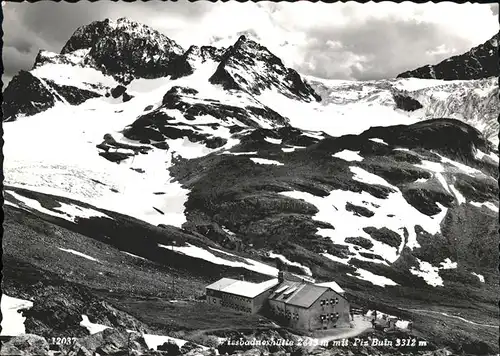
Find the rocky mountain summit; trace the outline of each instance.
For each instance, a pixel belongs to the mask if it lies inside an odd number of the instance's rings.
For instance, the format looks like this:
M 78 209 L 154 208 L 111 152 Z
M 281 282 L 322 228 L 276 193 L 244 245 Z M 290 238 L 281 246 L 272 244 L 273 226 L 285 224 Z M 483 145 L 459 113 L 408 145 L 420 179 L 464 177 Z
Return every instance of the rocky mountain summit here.
M 210 78 L 210 82 L 214 84 L 221 84 L 224 88 L 229 89 L 244 90 L 252 94 L 260 94 L 263 89 L 269 89 L 274 88 L 284 95 L 295 99 L 308 101 L 315 100 L 320 101 L 321 97 L 306 83 L 304 83 L 301 77 L 295 70 L 285 67 L 281 60 L 264 47 L 242 35 L 233 46 L 226 51 L 214 75 Z
M 494 111 L 496 83 L 492 78 L 451 80 L 404 78 L 362 82 L 327 80 L 298 74 L 262 45 L 242 35 L 229 47 L 191 46 L 185 51 L 164 35 L 126 19 L 98 21 L 78 29 L 59 54 L 40 51 L 32 70 L 20 72 L 4 91 L 5 214 L 4 287 L 8 295 L 32 303 L 23 312 L 25 334 L 38 334 L 5 342 L 10 351 L 37 348 L 45 353 L 52 334 L 78 337 L 78 343 L 64 350 L 69 354 L 125 354 L 131 342 L 134 353 L 167 353 L 166 339 L 177 344 L 174 354 L 213 354 L 224 338 L 235 335 L 282 335 L 285 331 L 264 316 L 245 314 L 203 303 L 203 287 L 224 276 L 258 282 L 277 277 L 277 259 L 293 272 L 320 281 L 337 281 L 351 302 L 413 322 L 415 334 L 436 346 L 426 354 L 477 354 L 497 354 L 497 321 L 498 149 L 493 138 L 499 134 Z M 302 354 L 304 350 L 225 349 L 229 354 L 290 353 Z M 400 350 L 365 348 L 364 354 L 401 354 Z M 321 355 L 332 351 L 320 348 L 311 352 Z M 337 354 L 356 354 L 356 350 L 338 350 Z
M 495 34 L 491 39 L 463 54 L 451 57 L 435 65 L 428 65 L 401 73 L 396 77 L 401 78 L 408 78 L 412 77 L 416 78 L 429 79 L 460 80 L 468 80 L 492 77 L 498 77 L 500 73 L 498 47 L 498 38 L 499 34 Z
M 91 24 L 78 28 L 65 45 L 61 51 L 62 56 L 76 50 L 89 49 L 84 62 L 91 66 L 97 68 L 118 78 L 125 82 L 129 81 L 135 76 L 143 78 L 155 78 L 167 75 L 167 67 L 173 60 L 181 55 L 184 51 L 180 46 L 166 36 L 145 25 L 134 22 L 124 18 L 120 18 L 115 22 L 108 19 L 91 23 Z

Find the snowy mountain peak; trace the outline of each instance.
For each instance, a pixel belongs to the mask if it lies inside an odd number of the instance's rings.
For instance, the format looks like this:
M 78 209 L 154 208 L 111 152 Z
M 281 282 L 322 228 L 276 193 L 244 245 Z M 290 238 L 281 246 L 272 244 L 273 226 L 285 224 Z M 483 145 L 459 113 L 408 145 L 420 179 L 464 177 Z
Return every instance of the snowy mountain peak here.
M 412 77 L 426 79 L 463 80 L 479 79 L 497 76 L 500 74 L 500 70 L 498 58 L 498 34 L 495 34 L 492 38 L 480 45 L 475 47 L 463 54 L 451 57 L 435 65 L 428 65 L 399 74 L 397 78 L 407 78 Z
M 125 33 L 134 38 L 143 38 L 168 43 L 177 54 L 181 54 L 184 50 L 177 44 L 166 36 L 153 29 L 148 26 L 131 20 L 127 18 L 120 18 L 115 21 L 108 18 L 101 21 L 95 21 L 87 25 L 81 26 L 74 32 L 61 51 L 61 54 L 72 52 L 78 49 L 93 47 L 96 43 L 104 37 L 108 37 L 112 35 L 116 35 L 116 32 L 120 32 Z
M 120 18 L 115 21 L 108 19 L 92 22 L 91 24 L 79 27 L 70 38 L 61 51 L 63 55 L 79 50 L 88 49 L 88 53 L 85 59 L 85 63 L 115 77 L 119 81 L 126 83 L 131 81 L 134 77 L 149 78 L 158 78 L 166 75 L 169 63 L 184 53 L 184 49 L 168 37 L 146 25 L 124 18 Z
M 297 72 L 290 68 L 285 67 L 281 59 L 276 56 L 265 47 L 243 35 L 241 35 L 233 46 L 228 49 L 224 55 L 214 75 L 210 78 L 210 82 L 214 84 L 221 84 L 227 89 L 243 90 L 252 94 L 260 94 L 267 90 L 274 90 L 290 98 L 308 102 L 322 100 L 317 93 L 306 83 L 305 83 Z

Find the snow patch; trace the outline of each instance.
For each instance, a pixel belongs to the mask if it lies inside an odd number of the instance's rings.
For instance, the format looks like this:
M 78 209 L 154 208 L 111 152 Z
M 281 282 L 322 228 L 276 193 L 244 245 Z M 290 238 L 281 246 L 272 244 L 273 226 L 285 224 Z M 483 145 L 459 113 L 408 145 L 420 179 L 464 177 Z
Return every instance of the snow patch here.
M 281 144 L 282 142 L 282 140 L 280 139 L 276 139 L 268 137 L 265 137 L 265 141 L 266 141 L 273 144 Z
M 474 157 L 479 160 L 483 160 L 486 157 L 490 158 L 492 160 L 496 163 L 499 163 L 499 158 L 496 154 L 492 152 L 488 154 L 487 154 L 483 152 L 478 149 L 477 148 L 474 152 Z
M 397 189 L 396 187 L 388 183 L 387 181 L 380 177 L 374 174 L 370 173 L 363 169 L 359 167 L 357 167 L 351 166 L 350 168 L 351 172 L 355 174 L 353 177 L 353 179 L 361 182 L 373 185 L 380 185 L 388 187 L 395 189 Z
M 217 256 L 205 249 L 192 245 L 188 243 L 187 246 L 177 247 L 179 246 L 170 246 L 158 244 L 159 247 L 170 249 L 176 252 L 184 254 L 188 256 L 204 260 L 216 264 L 234 267 L 239 267 L 254 271 L 266 275 L 277 276 L 278 272 L 277 268 L 267 265 L 263 263 L 246 258 L 242 258 L 246 262 L 234 261 L 230 261 Z M 213 249 L 231 256 L 241 258 L 241 257 L 235 255 L 221 250 Z
M 452 191 L 456 198 L 459 205 L 466 203 L 466 199 L 454 185 L 450 185 L 449 187 L 451 191 Z
M 419 263 L 419 268 L 412 267 L 410 270 L 411 273 L 420 277 L 424 279 L 426 282 L 428 284 L 435 287 L 438 286 L 443 286 L 443 281 L 439 274 L 439 268 L 432 266 L 429 262 L 423 261 L 417 258 L 417 260 Z
M 188 342 L 185 340 L 179 339 L 168 336 L 155 335 L 149 334 L 143 334 L 144 340 L 149 349 L 157 350 L 157 347 L 164 344 L 164 343 L 169 342 L 175 343 L 180 349 L 185 344 Z
M 224 227 L 222 227 L 222 230 L 229 235 L 234 236 L 235 234 L 235 233 L 231 231 Z
M 81 315 L 82 319 L 82 320 L 79 325 L 83 327 L 88 328 L 87 329 L 91 335 L 102 331 L 111 327 L 101 324 L 92 323 L 86 315 Z
M 398 285 L 397 283 L 386 277 L 373 274 L 372 272 L 359 268 L 357 268 L 355 272 L 359 275 L 355 275 L 348 273 L 347 274 L 347 275 L 363 280 L 367 281 L 375 285 L 381 286 L 381 287 Z
M 457 267 L 457 262 L 452 262 L 448 257 L 447 259 L 440 263 L 441 267 L 438 268 L 440 269 L 456 269 Z
M 348 265 L 349 263 L 350 258 L 347 258 L 343 259 L 336 256 L 332 255 L 328 253 L 321 253 L 321 255 L 333 261 L 343 264 Z
M 255 155 L 259 153 L 256 151 L 254 152 L 223 152 L 223 154 L 234 155 Z
M 485 280 L 483 275 L 475 273 L 476 272 L 471 272 L 471 274 L 477 277 L 480 281 L 480 282 L 485 283 Z
M 494 204 L 495 203 L 489 202 L 482 202 L 482 203 L 471 201 L 472 202 L 468 202 L 472 205 L 481 208 L 481 207 L 485 207 L 497 213 L 499 212 L 499 207 Z
M 252 161 L 258 164 L 269 165 L 276 165 L 280 166 L 285 165 L 279 161 L 267 159 L 261 158 L 250 158 Z
M 87 259 L 92 261 L 99 262 L 101 262 L 100 261 L 92 257 L 77 251 L 71 249 L 57 248 L 60 250 L 76 255 Z
M 389 146 L 388 145 L 385 141 L 381 140 L 383 139 L 376 138 L 372 138 L 368 139 L 371 140 L 371 141 L 385 145 Z
M 137 258 L 143 260 L 147 260 L 144 258 L 139 256 L 123 251 L 122 251 L 123 253 L 135 258 Z
M 359 151 L 356 152 L 348 150 L 344 150 L 331 155 L 334 157 L 339 158 L 346 161 L 359 161 L 359 162 L 363 160 L 363 159 L 364 158 L 359 155 Z
M 33 307 L 33 302 L 28 300 L 12 297 L 2 293 L 0 302 L 1 306 L 2 319 L 1 322 L 1 329 L 0 336 L 16 336 L 21 335 L 26 333 L 24 323 L 26 319 L 20 312 L 20 310 L 29 308 Z
M 295 266 L 303 270 L 308 276 L 312 276 L 312 273 L 309 267 L 304 266 L 301 264 L 297 262 L 293 262 L 289 260 L 284 256 L 276 253 L 270 252 L 269 253 L 269 257 L 272 258 L 281 260 L 284 264 L 292 266 Z

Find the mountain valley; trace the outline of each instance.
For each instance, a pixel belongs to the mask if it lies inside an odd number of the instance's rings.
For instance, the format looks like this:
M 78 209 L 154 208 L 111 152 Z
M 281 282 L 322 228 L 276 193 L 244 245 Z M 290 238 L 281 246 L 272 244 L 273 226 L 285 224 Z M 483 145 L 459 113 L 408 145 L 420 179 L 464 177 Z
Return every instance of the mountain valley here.
M 497 354 L 498 244 L 498 70 L 462 75 L 459 56 L 453 59 L 455 76 L 429 76 L 421 70 L 406 72 L 397 78 L 363 82 L 313 78 L 286 67 L 280 58 L 246 35 L 227 48 L 190 46 L 187 50 L 148 26 L 124 19 L 97 21 L 76 30 L 59 54 L 41 50 L 31 71 L 21 71 L 4 90 L 4 199 L 3 294 L 33 303 L 23 311 L 25 333 L 45 338 L 76 337 L 81 341 L 69 347 L 41 346 L 43 353 L 58 351 L 66 355 L 111 354 L 102 338 L 111 338 L 121 353 L 128 333 L 137 339 L 137 354 L 161 354 L 157 347 L 168 339 L 183 340 L 184 354 L 212 354 L 218 346 L 217 341 L 235 332 L 246 337 L 277 335 L 298 338 L 266 317 L 218 308 L 203 302 L 204 287 L 224 276 L 262 282 L 278 275 L 278 260 L 284 261 L 290 271 L 322 281 L 336 280 L 354 303 L 411 321 L 416 335 L 432 346 L 414 354 Z M 401 350 L 363 350 L 368 354 L 405 354 Z M 498 51 L 498 42 L 490 40 L 487 50 Z M 107 329 L 99 334 L 89 331 L 97 325 Z M 269 351 L 299 354 L 294 348 Z

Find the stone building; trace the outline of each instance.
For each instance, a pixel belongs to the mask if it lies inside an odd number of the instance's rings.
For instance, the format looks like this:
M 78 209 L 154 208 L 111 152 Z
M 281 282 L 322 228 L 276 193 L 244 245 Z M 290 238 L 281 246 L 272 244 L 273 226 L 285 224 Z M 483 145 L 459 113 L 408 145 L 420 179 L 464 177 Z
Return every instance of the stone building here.
M 335 282 L 316 283 L 310 278 L 299 276 L 286 272 L 279 272 L 278 279 L 273 279 L 260 283 L 254 283 L 227 278 L 222 279 L 206 287 L 206 295 L 208 303 L 250 313 L 257 313 L 265 307 L 270 314 L 281 324 L 293 328 L 309 331 L 349 326 L 350 322 L 350 306 L 341 287 Z

